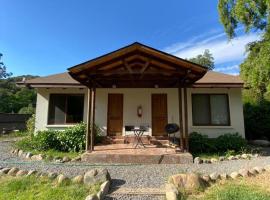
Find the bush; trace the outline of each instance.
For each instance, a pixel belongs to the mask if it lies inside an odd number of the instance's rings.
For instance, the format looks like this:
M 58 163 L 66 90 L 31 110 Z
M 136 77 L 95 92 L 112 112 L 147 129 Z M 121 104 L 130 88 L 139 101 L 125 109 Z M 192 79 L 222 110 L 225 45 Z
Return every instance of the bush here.
M 35 114 L 34 114 L 27 120 L 26 125 L 26 129 L 29 134 L 34 134 L 35 128 Z
M 61 149 L 58 150 L 65 151 L 72 151 L 77 152 L 85 149 L 85 139 L 86 141 L 85 135 L 86 125 L 83 123 L 81 123 L 73 127 L 65 129 L 64 131 L 58 131 L 57 136 L 58 141 L 59 139 Z
M 233 150 L 237 152 L 239 152 L 241 149 L 246 148 L 247 144 L 246 140 L 241 137 L 238 133 L 233 133 L 235 134 L 226 134 L 222 135 L 217 138 L 216 139 L 215 143 L 216 147 L 219 152 L 226 152 L 228 150 Z
M 62 131 L 51 130 L 39 131 L 38 131 L 36 135 L 32 135 L 18 142 L 17 141 L 17 146 L 22 149 L 29 150 L 31 149 L 40 151 L 44 151 L 52 149 L 55 150 L 67 152 L 68 151 L 78 152 L 84 150 L 85 146 L 85 127 L 86 127 L 84 123 L 81 123 L 73 127 L 68 128 Z
M 245 148 L 247 147 L 247 143 L 245 139 L 243 138 L 237 133 L 230 134 L 230 133 L 222 135 L 216 138 L 208 138 L 208 136 L 200 134 L 196 132 L 194 132 L 190 134 L 189 138 L 189 142 L 190 152 L 194 154 L 205 153 L 225 153 L 229 151 L 233 151 L 237 152 L 241 151 Z
M 266 139 L 270 140 L 270 102 L 265 100 L 265 101 L 258 103 L 245 103 L 244 106 L 244 115 L 245 123 L 246 137 L 251 140 L 254 139 Z

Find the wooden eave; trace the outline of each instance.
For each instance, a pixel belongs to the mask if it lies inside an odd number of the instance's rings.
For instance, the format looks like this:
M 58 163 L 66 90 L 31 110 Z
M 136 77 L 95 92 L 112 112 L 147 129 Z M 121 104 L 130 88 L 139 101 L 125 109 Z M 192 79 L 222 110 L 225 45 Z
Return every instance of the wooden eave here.
M 105 55 L 86 62 L 75 66 L 68 69 L 71 76 L 76 80 L 87 87 L 94 86 L 98 88 L 109 88 L 113 86 L 121 88 L 151 88 L 156 86 L 165 88 L 178 87 L 182 85 L 188 85 L 192 84 L 204 76 L 207 71 L 207 68 L 174 56 L 139 43 L 134 43 L 130 45 Z

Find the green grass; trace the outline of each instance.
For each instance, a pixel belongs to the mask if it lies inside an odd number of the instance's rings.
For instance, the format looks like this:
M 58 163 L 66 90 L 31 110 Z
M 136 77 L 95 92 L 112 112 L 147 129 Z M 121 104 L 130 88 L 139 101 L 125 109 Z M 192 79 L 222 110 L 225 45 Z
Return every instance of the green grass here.
M 227 184 L 221 187 L 219 186 L 214 187 L 207 193 L 203 199 L 204 200 L 269 200 L 270 198 L 270 194 L 269 194 L 265 191 L 263 191 L 259 188 L 250 186 L 245 184 Z
M 25 177 L 11 177 L 5 176 L 0 178 L 0 200 L 41 200 L 84 200 L 87 195 L 96 193 L 99 189 L 99 185 L 95 185 L 89 188 L 83 185 L 76 184 L 68 185 L 63 185 L 59 186 L 55 183 L 47 178 Z
M 211 186 L 205 190 L 205 191 L 198 194 L 193 194 L 189 196 L 182 197 L 182 199 L 180 200 L 269 200 L 270 198 L 270 190 L 269 185 L 270 173 L 264 173 L 255 177 L 244 178 L 236 180 L 232 180 L 222 181 Z

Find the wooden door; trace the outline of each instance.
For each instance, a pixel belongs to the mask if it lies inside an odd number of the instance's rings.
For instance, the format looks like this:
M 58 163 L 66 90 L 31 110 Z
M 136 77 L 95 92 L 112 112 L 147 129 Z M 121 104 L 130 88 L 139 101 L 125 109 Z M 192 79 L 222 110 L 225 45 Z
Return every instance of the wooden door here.
M 166 136 L 165 127 L 166 126 L 168 122 L 167 109 L 167 94 L 152 94 L 152 136 Z
M 108 104 L 107 123 L 107 135 L 110 136 L 120 136 L 122 135 L 123 119 L 123 94 L 108 94 Z

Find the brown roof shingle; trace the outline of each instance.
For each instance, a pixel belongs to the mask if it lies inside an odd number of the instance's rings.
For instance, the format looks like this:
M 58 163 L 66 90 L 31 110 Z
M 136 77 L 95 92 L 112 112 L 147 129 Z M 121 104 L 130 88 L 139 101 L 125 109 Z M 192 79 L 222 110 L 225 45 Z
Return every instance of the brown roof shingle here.
M 24 82 L 19 82 L 16 84 L 21 85 L 25 85 L 23 84 L 33 87 L 85 87 L 85 86 L 81 84 L 70 76 L 68 72 L 63 72 L 65 73 L 56 74 L 38 78 L 27 80 Z M 230 75 L 222 73 L 212 71 L 208 71 L 201 79 L 196 82 L 195 82 L 194 86 L 205 86 L 207 85 L 213 87 L 217 84 L 217 87 L 226 87 L 230 86 L 239 87 L 243 87 L 243 83 L 244 83 L 239 76 Z

